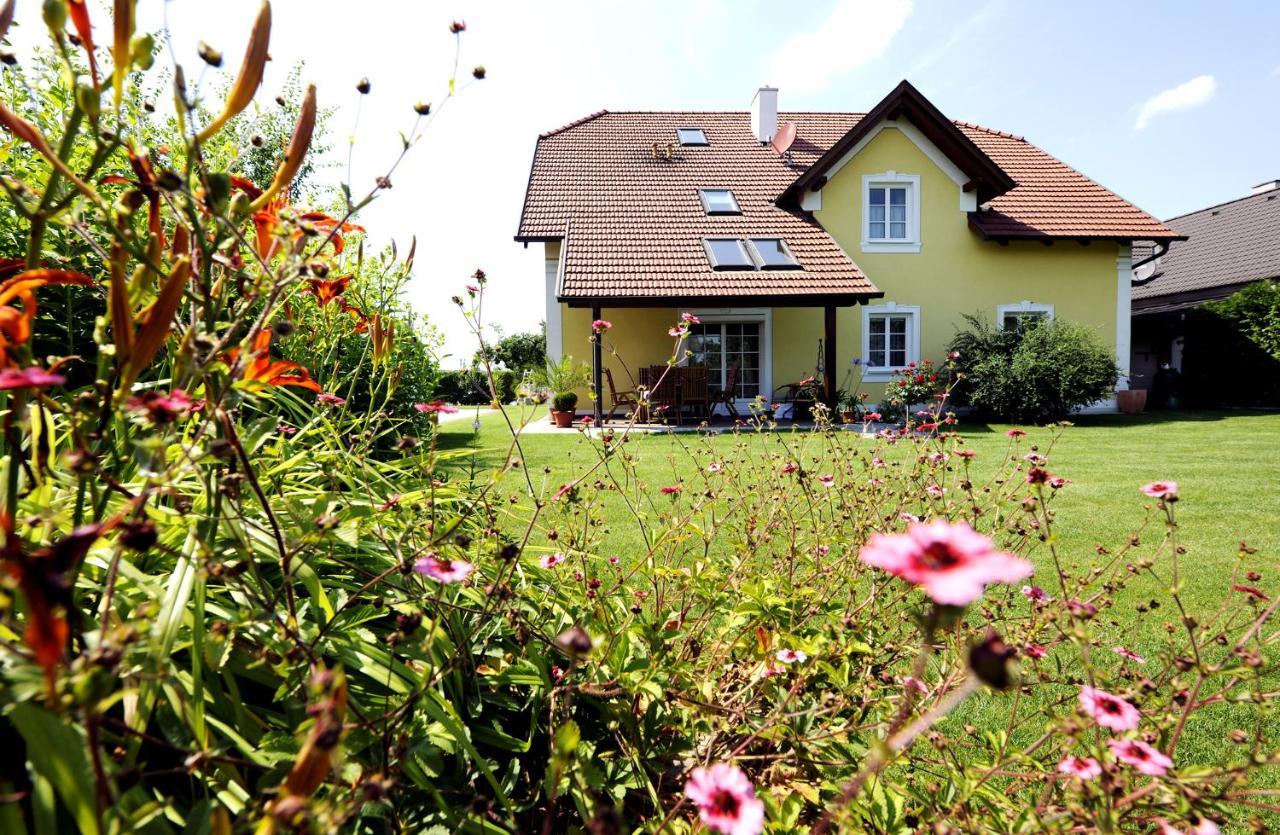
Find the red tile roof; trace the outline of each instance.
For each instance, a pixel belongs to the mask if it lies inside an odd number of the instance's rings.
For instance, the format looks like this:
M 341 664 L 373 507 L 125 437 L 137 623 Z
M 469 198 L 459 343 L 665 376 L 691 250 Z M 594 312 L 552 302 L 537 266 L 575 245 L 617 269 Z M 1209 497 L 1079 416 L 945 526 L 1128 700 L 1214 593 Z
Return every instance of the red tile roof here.
M 774 303 L 848 303 L 880 293 L 812 216 L 797 209 L 781 209 L 773 202 L 810 166 L 857 124 L 862 113 L 783 112 L 778 119 L 798 123 L 798 136 L 786 161 L 753 137 L 747 112 L 599 112 L 540 136 L 535 153 L 517 241 L 565 240 L 563 277 L 557 294 L 565 301 L 680 299 L 775 297 Z M 963 134 L 1017 183 L 1014 188 L 991 200 L 970 218 L 975 229 L 986 237 L 1164 239 L 1177 235 L 1158 221 L 1021 138 L 957 121 Z M 703 237 L 782 237 L 791 246 L 801 270 L 712 271 L 703 248 Z M 731 188 L 742 210 L 741 216 L 707 216 L 699 197 L 699 188 Z M 702 127 L 710 143 L 706 146 L 679 146 L 675 132 L 678 127 Z M 673 159 L 653 159 L 653 143 L 673 144 Z

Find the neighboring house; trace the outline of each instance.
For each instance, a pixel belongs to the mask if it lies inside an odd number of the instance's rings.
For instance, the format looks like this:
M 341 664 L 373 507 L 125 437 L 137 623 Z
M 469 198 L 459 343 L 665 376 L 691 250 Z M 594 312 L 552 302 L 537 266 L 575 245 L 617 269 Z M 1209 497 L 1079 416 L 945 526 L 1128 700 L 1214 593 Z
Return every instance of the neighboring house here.
M 1132 294 L 1132 387 L 1150 389 L 1162 363 L 1183 371 L 1187 313 L 1205 302 L 1226 298 L 1256 280 L 1280 278 L 1280 181 L 1270 180 L 1253 187 L 1251 195 L 1170 219 L 1164 224 L 1190 240 L 1153 259 L 1135 249 L 1134 288 Z
M 1026 317 L 1063 317 L 1093 328 L 1128 365 L 1132 243 L 1144 241 L 1166 246 L 1178 233 L 1017 135 L 948 119 L 905 80 L 868 113 L 777 112 L 777 89 L 760 88 L 749 112 L 598 112 L 538 138 L 517 240 L 545 244 L 547 352 L 586 360 L 592 352 L 591 321 L 602 316 L 613 323 L 601 361 L 622 388 L 639 366 L 666 362 L 673 345 L 666 332 L 685 310 L 701 318 L 687 342 L 696 363 L 709 365 L 712 388 L 722 384 L 734 364 L 740 368 L 735 396 L 741 404 L 816 372 L 839 386 L 854 359 L 861 360 L 873 402 L 894 370 L 925 358 L 940 360 L 966 314 L 981 314 L 1003 324 Z

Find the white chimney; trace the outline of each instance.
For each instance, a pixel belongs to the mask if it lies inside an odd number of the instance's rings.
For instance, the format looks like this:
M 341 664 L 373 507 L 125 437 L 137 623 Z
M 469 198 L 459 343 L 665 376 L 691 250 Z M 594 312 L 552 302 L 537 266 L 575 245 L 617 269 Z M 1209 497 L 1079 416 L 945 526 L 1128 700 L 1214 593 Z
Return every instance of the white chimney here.
M 762 144 L 770 142 L 778 130 L 778 89 L 773 87 L 765 86 L 758 89 L 753 100 L 751 111 L 753 133 Z
M 1268 180 L 1253 186 L 1250 193 L 1255 195 L 1275 190 L 1280 188 L 1280 180 Z

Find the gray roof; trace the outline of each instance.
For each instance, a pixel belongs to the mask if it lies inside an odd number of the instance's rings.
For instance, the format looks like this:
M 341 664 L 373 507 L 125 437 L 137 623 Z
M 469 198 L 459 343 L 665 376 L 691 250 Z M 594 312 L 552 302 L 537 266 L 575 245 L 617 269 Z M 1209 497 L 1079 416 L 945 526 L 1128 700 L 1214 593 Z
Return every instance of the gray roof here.
M 1190 240 L 1172 243 L 1169 252 L 1156 262 L 1157 278 L 1145 285 L 1134 287 L 1132 294 L 1134 300 L 1155 298 L 1174 294 L 1191 293 L 1212 295 L 1212 288 L 1226 288 L 1260 279 L 1280 277 L 1280 189 L 1263 192 L 1166 220 L 1165 224 Z M 1135 261 L 1141 256 L 1135 245 Z

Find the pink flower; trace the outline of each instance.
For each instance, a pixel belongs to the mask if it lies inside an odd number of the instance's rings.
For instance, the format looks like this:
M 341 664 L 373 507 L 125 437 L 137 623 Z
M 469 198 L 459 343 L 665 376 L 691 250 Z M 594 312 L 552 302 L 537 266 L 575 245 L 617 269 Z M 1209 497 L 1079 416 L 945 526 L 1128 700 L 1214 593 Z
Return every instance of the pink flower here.
M 448 584 L 460 582 L 466 579 L 473 570 L 473 564 L 462 560 L 451 560 L 442 558 L 435 554 L 429 554 L 416 561 L 415 566 L 416 571 L 441 583 Z
M 551 569 L 565 561 L 565 555 L 559 552 L 545 555 L 539 559 L 540 566 L 545 569 Z
M 959 359 L 960 355 L 960 351 L 952 351 L 947 354 L 947 358 L 951 360 Z
M 291 436 L 297 433 L 297 428 L 296 428 L 284 423 L 280 423 L 277 427 L 277 431 L 287 436 Z
M 66 378 L 61 375 L 51 373 L 37 366 L 33 366 L 22 370 L 7 368 L 0 370 L 0 390 L 8 390 L 28 388 L 41 389 L 56 385 L 60 385 L 66 382 Z
M 618 565 L 620 562 L 620 557 L 616 556 L 610 556 L 607 561 L 612 565 Z
M 1125 658 L 1138 663 L 1145 663 L 1145 658 L 1133 651 L 1122 646 L 1113 646 L 1113 652 L 1120 655 Z
M 833 487 L 835 483 L 835 477 L 831 474 L 825 474 L 818 477 L 818 481 L 828 488 Z
M 473 296 L 479 293 L 480 289 L 477 285 L 467 285 L 466 289 L 469 294 Z
M 602 319 L 598 319 L 593 321 L 591 326 L 594 333 L 602 333 L 612 328 L 612 324 L 610 321 Z
M 595 420 L 593 416 L 588 415 L 581 418 L 579 422 L 583 425 L 588 427 L 594 424 Z
M 1232 586 L 1232 590 L 1238 592 L 1247 594 L 1263 601 L 1270 600 L 1269 596 L 1257 588 L 1249 585 L 1236 584 Z
M 683 324 L 670 328 L 668 332 L 669 336 L 674 337 L 682 337 L 686 335 L 687 331 L 687 326 Z
M 1142 773 L 1151 776 L 1160 776 L 1166 773 L 1173 764 L 1171 759 L 1157 749 L 1145 742 L 1134 739 L 1108 739 L 1107 743 L 1113 754 L 1120 760 L 1132 766 Z
M 904 688 L 915 691 L 922 695 L 927 695 L 930 689 L 920 680 L 913 676 L 906 676 L 902 681 Z
M 196 405 L 187 393 L 180 389 L 174 389 L 167 395 L 155 390 L 146 391 L 129 399 L 126 404 L 129 409 L 144 414 L 155 424 L 167 424 L 185 416 L 196 409 Z
M 685 786 L 685 795 L 698 809 L 701 822 L 710 830 L 728 835 L 757 835 L 762 832 L 764 821 L 764 804 L 757 797 L 749 778 L 738 768 L 726 763 L 716 763 L 708 768 L 700 767 L 693 770 Z
M 1006 435 L 1011 438 L 1016 438 L 1023 437 L 1027 434 L 1024 430 L 1015 428 L 1016 429 L 1011 429 L 1006 432 Z
M 925 489 L 927 494 L 933 497 L 942 497 L 946 491 L 941 487 L 935 484 L 928 484 Z
M 343 397 L 327 392 L 323 392 L 317 395 L 317 400 L 318 402 L 337 407 L 344 405 L 346 401 Z
M 1141 492 L 1150 497 L 1164 499 L 1176 499 L 1177 495 L 1177 483 L 1172 481 L 1157 481 L 1145 485 L 1141 488 Z
M 1067 756 L 1058 764 L 1057 769 L 1059 773 L 1077 778 L 1081 780 L 1090 780 L 1099 776 L 1102 772 L 1102 768 L 1096 759 L 1088 757 Z
M 865 416 L 867 420 L 872 421 L 878 421 L 882 419 L 881 413 L 877 412 L 870 412 Z
M 1024 585 L 1020 591 L 1030 600 L 1037 602 L 1050 602 L 1054 599 L 1046 593 L 1041 587 L 1028 585 Z
M 722 467 L 720 463 L 713 463 L 707 466 L 707 472 L 714 473 L 720 471 Z
M 1036 660 L 1043 658 L 1046 654 L 1047 651 L 1045 646 L 1035 643 L 1028 643 L 1024 648 L 1024 653 L 1029 657 Z
M 800 650 L 785 648 L 778 651 L 775 656 L 779 662 L 784 664 L 801 663 L 805 662 L 808 657 L 806 653 Z
M 452 414 L 458 411 L 457 407 L 447 404 L 440 400 L 437 400 L 429 403 L 421 403 L 415 404 L 414 408 L 420 412 L 431 414 Z
M 874 468 L 882 468 L 886 467 L 886 462 L 882 459 L 878 457 L 874 457 L 871 463 Z
M 553 502 L 557 501 L 570 492 L 575 487 L 575 483 L 571 482 L 563 485 L 556 491 L 551 500 Z
M 997 550 L 991 539 L 974 531 L 967 523 L 936 520 L 930 523 L 911 523 L 904 534 L 875 534 L 859 552 L 859 559 L 919 586 L 937 603 L 961 606 L 980 598 L 987 583 L 1011 583 L 1031 575 L 1034 569 L 1028 560 Z
M 1136 707 L 1126 700 L 1114 695 L 1089 686 L 1083 686 L 1079 695 L 1080 706 L 1101 726 L 1116 731 L 1126 731 L 1137 727 L 1142 717 Z
M 682 485 L 672 485 L 670 486 L 665 486 L 660 489 L 660 493 L 666 495 L 672 495 L 680 493 L 682 490 Z
M 955 450 L 955 455 L 964 459 L 972 459 L 976 457 L 976 453 L 972 450 Z
M 939 464 L 945 462 L 948 456 L 944 453 L 940 452 L 934 452 L 929 457 L 930 463 Z
M 797 464 L 793 462 L 789 462 L 781 468 L 780 473 L 785 475 L 796 472 L 799 468 Z
M 683 312 L 681 315 L 682 322 L 686 324 L 700 324 L 700 319 L 694 314 L 687 312 Z

